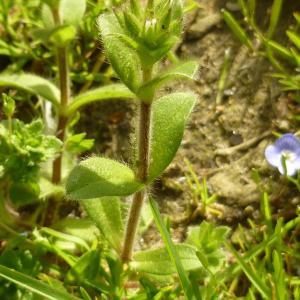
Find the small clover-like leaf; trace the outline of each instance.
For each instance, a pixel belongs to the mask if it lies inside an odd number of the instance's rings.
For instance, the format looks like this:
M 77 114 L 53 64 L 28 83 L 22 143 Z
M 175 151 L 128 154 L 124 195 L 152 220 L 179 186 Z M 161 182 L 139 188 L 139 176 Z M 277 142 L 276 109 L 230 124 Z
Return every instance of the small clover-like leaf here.
M 181 142 L 183 135 L 185 125 L 190 114 L 196 102 L 196 96 L 192 93 L 174 93 L 163 97 L 155 101 L 152 108 L 153 120 L 151 143 L 152 144 L 151 151 L 151 157 L 149 171 L 149 181 L 153 180 L 163 172 L 173 159 Z
M 143 185 L 135 178 L 135 174 L 128 166 L 113 160 L 101 157 L 93 157 L 83 161 L 72 170 L 66 184 L 66 191 L 68 196 L 73 199 L 80 200 L 96 198 L 106 196 L 125 196 L 130 195 L 143 187 Z

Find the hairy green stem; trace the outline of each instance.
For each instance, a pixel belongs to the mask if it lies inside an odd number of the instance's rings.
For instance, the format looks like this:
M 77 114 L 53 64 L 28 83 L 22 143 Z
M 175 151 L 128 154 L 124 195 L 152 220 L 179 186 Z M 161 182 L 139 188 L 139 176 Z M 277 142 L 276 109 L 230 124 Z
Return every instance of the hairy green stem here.
M 57 55 L 59 74 L 59 79 L 61 96 L 60 103 L 60 112 L 58 122 L 57 131 L 56 136 L 62 141 L 64 141 L 67 122 L 67 118 L 65 117 L 63 113 L 66 109 L 68 104 L 68 100 L 70 96 L 69 78 L 68 57 L 67 51 L 67 47 L 57 48 Z M 60 183 L 61 179 L 62 157 L 62 153 L 54 160 L 53 165 L 52 182 L 56 184 Z
M 146 182 L 148 176 L 150 145 L 151 114 L 151 101 L 144 102 L 140 100 L 139 116 L 138 139 L 138 164 L 136 174 L 137 178 L 142 182 Z M 129 215 L 126 228 L 124 241 L 123 246 L 123 250 L 121 256 L 123 262 L 131 261 L 134 244 L 136 234 L 139 222 L 142 206 L 147 194 L 145 190 L 135 192 L 133 199 L 130 209 Z M 146 82 L 151 79 L 152 69 L 148 70 L 144 70 L 143 75 L 143 81 Z
M 56 134 L 57 138 L 64 142 L 67 123 L 67 118 L 64 114 L 67 108 L 68 102 L 70 95 L 69 75 L 68 56 L 68 47 L 67 46 L 57 47 L 57 56 L 58 72 L 60 92 L 60 108 L 59 112 L 57 129 Z M 49 199 L 44 221 L 44 225 L 48 226 L 52 223 L 55 218 L 56 213 L 58 209 L 58 199 L 55 197 Z M 62 167 L 62 153 L 60 153 L 58 157 L 54 160 L 53 164 L 52 175 L 52 182 L 55 184 L 59 184 L 61 181 Z M 56 26 L 57 25 L 61 25 L 61 22 L 59 14 L 58 9 L 54 9 L 52 11 Z

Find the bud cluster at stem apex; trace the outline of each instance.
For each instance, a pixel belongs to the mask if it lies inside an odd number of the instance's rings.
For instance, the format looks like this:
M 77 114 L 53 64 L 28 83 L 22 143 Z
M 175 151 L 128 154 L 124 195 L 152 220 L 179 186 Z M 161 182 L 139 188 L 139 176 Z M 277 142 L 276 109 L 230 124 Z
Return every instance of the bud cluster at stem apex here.
M 115 11 L 115 15 L 121 28 L 128 38 L 128 43 L 132 40 L 131 45 L 135 45 L 135 47 L 140 56 L 144 60 L 149 60 L 150 65 L 162 58 L 174 45 L 180 37 L 183 25 L 183 5 L 181 0 L 167 0 L 157 1 L 149 0 L 145 6 L 143 7 L 140 0 L 131 0 L 129 4 L 121 10 Z

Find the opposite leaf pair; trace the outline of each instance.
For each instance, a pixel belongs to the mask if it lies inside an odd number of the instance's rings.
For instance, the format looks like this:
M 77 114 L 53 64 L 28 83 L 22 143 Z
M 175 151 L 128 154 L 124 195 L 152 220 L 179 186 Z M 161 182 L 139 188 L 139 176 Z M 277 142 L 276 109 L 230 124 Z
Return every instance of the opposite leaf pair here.
M 152 130 L 149 173 L 148 182 L 152 181 L 162 173 L 172 160 L 181 142 L 185 125 L 189 115 L 195 103 L 195 95 L 191 93 L 175 93 L 163 97 L 154 102 L 152 109 L 153 120 L 152 121 Z M 81 200 L 101 197 L 106 196 L 127 196 L 132 194 L 143 187 L 143 184 L 135 178 L 134 171 L 125 165 L 110 159 L 98 157 L 92 157 L 82 162 L 74 168 L 69 177 L 66 187 L 67 194 L 73 199 Z

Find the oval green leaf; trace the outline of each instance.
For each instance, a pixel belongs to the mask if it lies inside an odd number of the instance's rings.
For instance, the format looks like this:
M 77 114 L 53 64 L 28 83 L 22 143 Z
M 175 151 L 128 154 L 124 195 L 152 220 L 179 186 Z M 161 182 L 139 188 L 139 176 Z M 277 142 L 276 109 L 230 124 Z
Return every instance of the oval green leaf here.
M 141 80 L 141 72 L 139 58 L 135 51 L 129 47 L 127 43 L 123 41 L 130 39 L 123 34 L 122 30 L 119 25 L 117 18 L 112 14 L 102 14 L 98 19 L 98 25 L 100 30 L 107 56 L 113 68 L 119 77 L 130 90 L 136 91 L 140 84 Z M 122 40 L 122 36 L 124 37 Z
M 153 96 L 155 91 L 156 90 L 164 84 L 170 81 L 178 79 L 192 80 L 195 79 L 196 74 L 198 67 L 198 63 L 195 61 L 188 61 L 172 67 L 154 78 L 148 82 L 147 82 L 140 87 L 138 91 L 138 95 L 139 95 L 141 99 L 150 98 L 151 100 Z
M 93 157 L 83 161 L 72 170 L 68 178 L 66 185 L 66 193 L 71 199 L 80 200 L 96 198 L 106 196 L 127 196 L 132 194 L 144 186 L 136 179 L 133 171 L 125 165 L 116 161 L 110 159 L 99 157 Z
M 54 105 L 59 106 L 60 100 L 60 92 L 58 88 L 53 83 L 46 79 L 36 75 L 32 74 L 27 73 L 15 75 L 5 74 L 0 74 L 0 86 L 7 87 L 12 87 L 18 89 L 20 89 L 35 95 L 40 96 L 45 99 L 53 103 Z
M 82 18 L 83 18 L 86 8 L 86 0 L 76 0 L 75 4 L 73 0 L 60 0 L 59 7 L 59 12 L 63 22 L 63 24 L 67 24 L 78 25 Z
M 137 252 L 133 255 L 133 259 L 130 265 L 133 270 L 140 272 L 158 275 L 169 275 L 177 273 L 176 267 L 171 259 L 167 250 L 165 247 L 157 249 Z M 190 245 L 182 244 L 176 244 L 175 248 L 179 258 L 185 271 L 189 271 L 198 269 L 202 267 L 202 266 L 196 254 L 196 249 Z
M 120 251 L 123 238 L 124 225 L 123 223 L 121 209 L 121 203 L 119 197 L 100 197 L 102 198 L 88 199 L 82 202 L 84 208 L 88 215 L 91 219 L 96 225 L 101 232 L 104 237 L 111 245 L 115 250 Z
M 163 172 L 173 159 L 180 145 L 187 120 L 196 102 L 196 95 L 192 93 L 173 93 L 157 100 L 153 103 L 152 112 L 153 117 L 151 143 L 151 157 L 149 169 L 149 181 L 153 180 Z

